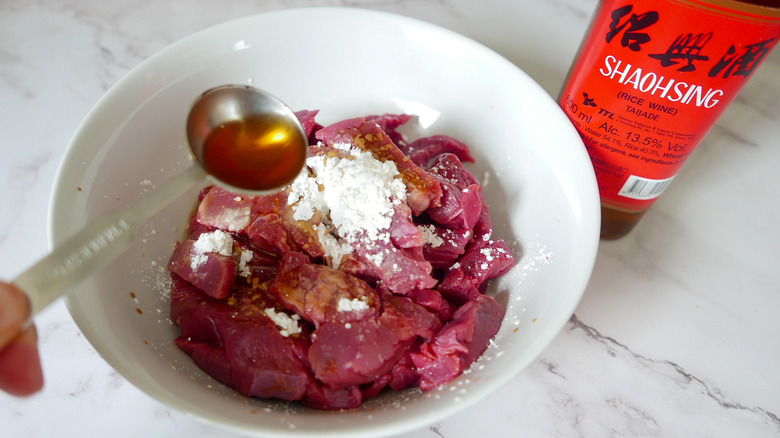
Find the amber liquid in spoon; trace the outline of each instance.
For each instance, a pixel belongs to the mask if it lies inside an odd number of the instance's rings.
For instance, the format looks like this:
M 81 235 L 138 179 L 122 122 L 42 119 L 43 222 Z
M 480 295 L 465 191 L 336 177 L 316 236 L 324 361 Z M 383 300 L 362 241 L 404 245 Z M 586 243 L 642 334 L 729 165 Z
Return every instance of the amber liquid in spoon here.
M 293 181 L 300 171 L 306 158 L 306 145 L 301 145 L 301 136 L 285 123 L 283 117 L 274 115 L 265 115 L 257 117 L 247 117 L 242 120 L 236 120 L 223 123 L 211 132 L 205 140 L 203 151 L 203 165 L 207 172 L 222 181 L 233 186 L 247 190 L 268 190 L 277 188 Z

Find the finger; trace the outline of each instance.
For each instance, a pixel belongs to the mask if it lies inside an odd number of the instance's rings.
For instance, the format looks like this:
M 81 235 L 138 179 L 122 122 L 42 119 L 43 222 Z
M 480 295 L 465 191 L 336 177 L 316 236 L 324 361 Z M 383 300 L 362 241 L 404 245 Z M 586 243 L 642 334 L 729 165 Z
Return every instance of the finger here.
M 0 282 L 0 348 L 12 341 L 21 331 L 23 325 L 28 319 L 30 310 L 27 298 L 22 291 L 12 284 Z
M 34 326 L 30 326 L 21 335 L 0 351 L 0 390 L 15 396 L 27 396 L 39 391 L 43 385 L 43 376 L 37 346 L 37 333 Z

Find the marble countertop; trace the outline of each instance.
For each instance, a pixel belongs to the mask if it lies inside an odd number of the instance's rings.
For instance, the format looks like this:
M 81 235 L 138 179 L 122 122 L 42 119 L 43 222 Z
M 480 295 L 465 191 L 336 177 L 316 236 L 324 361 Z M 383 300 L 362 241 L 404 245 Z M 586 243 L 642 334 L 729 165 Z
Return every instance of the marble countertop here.
M 572 437 L 780 437 L 780 231 L 780 204 L 778 198 L 780 151 L 780 50 L 770 56 L 689 161 L 672 186 L 630 235 L 618 241 L 602 242 L 591 282 L 569 323 L 536 362 L 495 395 L 462 414 L 403 436 L 414 438 L 495 436 Z M 47 252 L 47 213 L 55 174 L 70 138 L 85 115 L 109 87 L 141 61 L 172 42 L 211 25 L 237 17 L 285 7 L 346 6 L 383 10 L 420 18 L 454 30 L 482 42 L 521 67 L 552 95 L 557 95 L 597 0 L 230 0 L 174 0 L 163 2 L 116 0 L 7 0 L 0 5 L 0 278 L 11 279 Z M 236 437 L 157 403 L 126 382 L 88 344 L 61 302 L 43 312 L 38 321 L 46 383 L 43 393 L 21 400 L 0 393 L 0 437 L 173 437 Z

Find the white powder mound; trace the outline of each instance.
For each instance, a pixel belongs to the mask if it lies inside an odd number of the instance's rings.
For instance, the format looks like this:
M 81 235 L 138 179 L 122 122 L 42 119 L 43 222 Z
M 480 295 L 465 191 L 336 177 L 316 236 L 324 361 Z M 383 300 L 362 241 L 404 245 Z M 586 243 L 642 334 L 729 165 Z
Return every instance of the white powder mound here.
M 216 230 L 211 232 L 201 234 L 198 238 L 193 247 L 196 253 L 191 260 L 191 268 L 194 270 L 206 261 L 206 253 L 212 252 L 227 256 L 231 256 L 233 251 L 233 239 L 230 234 L 220 230 Z
M 424 239 L 425 243 L 429 244 L 435 248 L 440 246 L 444 244 L 444 240 L 435 233 L 435 227 L 432 225 L 418 225 L 417 229 L 419 229 Z
M 309 176 L 306 172 L 302 172 L 291 184 L 291 192 L 288 198 L 288 204 L 294 205 L 294 219 L 303 221 L 310 220 L 314 215 L 316 209 L 322 211 L 325 207 L 324 192 L 320 191 L 319 186 L 316 179 Z
M 251 250 L 241 250 L 240 257 L 238 269 L 240 275 L 244 277 L 249 277 L 252 273 L 251 269 L 248 265 L 248 262 L 251 261 L 254 255 Z
M 342 258 L 348 254 L 354 252 L 354 248 L 350 245 L 342 240 L 338 239 L 330 233 L 324 224 L 320 224 L 316 227 L 319 240 L 325 252 L 331 259 L 333 268 L 337 270 L 340 266 Z
M 297 313 L 290 316 L 283 312 L 276 312 L 276 310 L 272 308 L 265 308 L 265 314 L 272 319 L 279 329 L 281 334 L 285 337 L 296 334 L 301 333 L 302 330 L 298 323 L 300 317 Z
M 351 300 L 346 298 L 341 298 L 337 305 L 337 310 L 340 312 L 356 311 L 369 309 L 368 303 L 364 299 L 366 298 L 355 298 Z
M 371 153 L 343 144 L 335 147 L 350 153 L 347 158 L 318 156 L 309 157 L 306 163 L 311 171 L 311 175 L 303 173 L 292 183 L 288 203 L 294 207 L 294 220 L 310 220 L 317 209 L 323 213 L 324 223 L 333 227 L 331 234 L 333 241 L 328 241 L 328 234 L 321 230 L 319 237 L 327 239 L 323 243 L 327 252 L 332 249 L 333 253 L 327 253 L 337 264 L 346 253 L 342 242 L 338 243 L 338 238 L 354 242 L 360 235 L 367 241 L 377 241 L 390 227 L 394 213 L 394 205 L 406 199 L 406 188 L 393 161 L 383 162 L 375 159 Z

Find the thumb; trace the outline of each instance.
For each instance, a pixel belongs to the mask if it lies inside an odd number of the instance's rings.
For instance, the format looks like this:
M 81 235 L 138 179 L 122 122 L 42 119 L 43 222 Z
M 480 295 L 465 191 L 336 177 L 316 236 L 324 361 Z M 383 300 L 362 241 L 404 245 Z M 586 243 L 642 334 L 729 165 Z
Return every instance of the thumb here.
M 0 351 L 0 390 L 15 396 L 27 396 L 39 391 L 43 385 L 43 376 L 37 346 L 37 333 L 34 326 L 29 326 L 21 335 Z
M 29 304 L 26 297 L 16 286 L 0 281 L 0 389 L 14 395 L 21 396 L 31 394 L 40 390 L 43 384 L 43 379 L 37 347 L 37 334 L 34 326 L 30 326 L 20 332 L 29 315 Z

